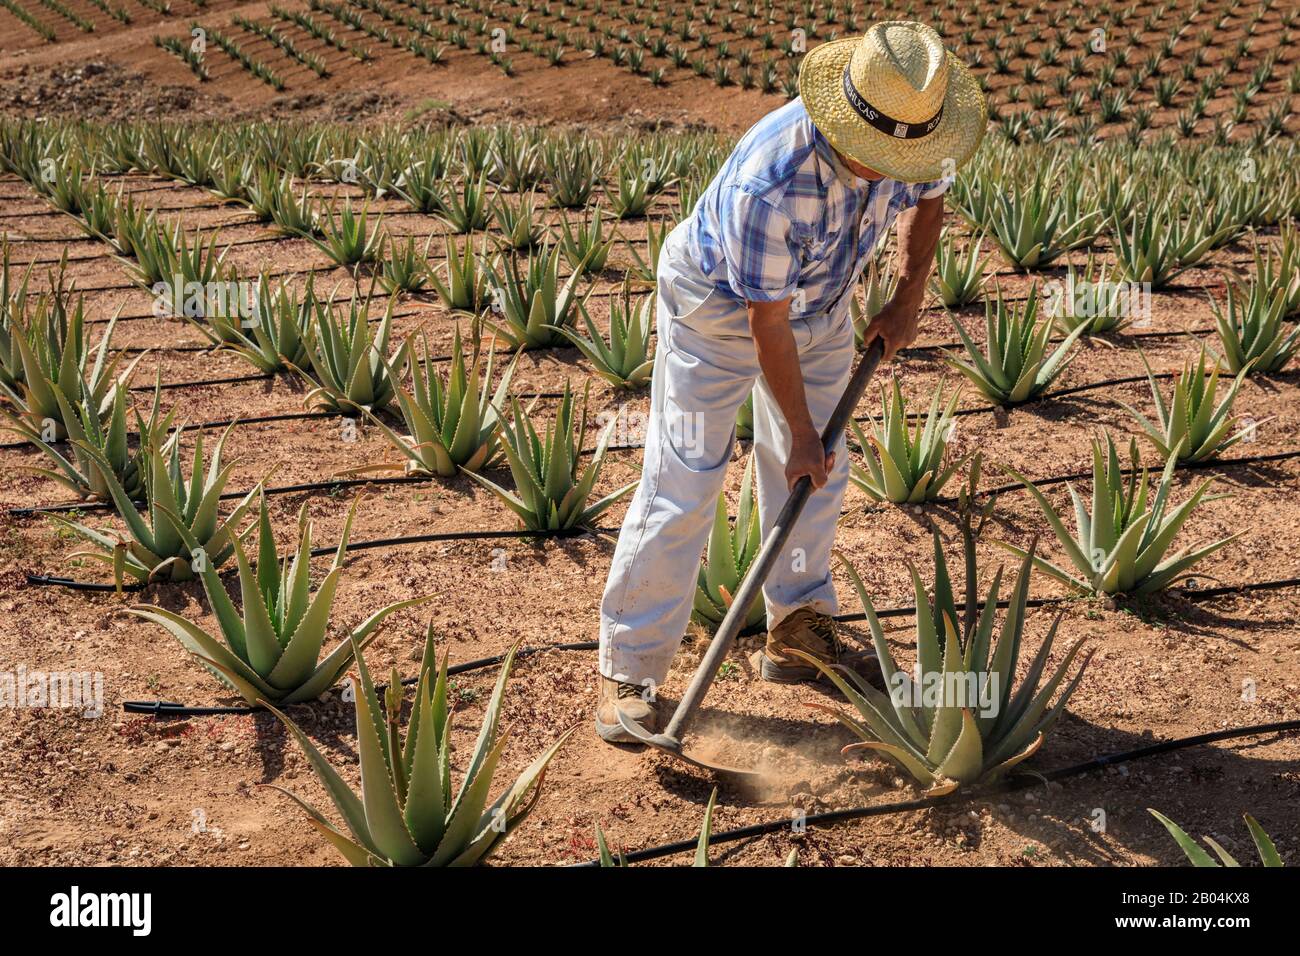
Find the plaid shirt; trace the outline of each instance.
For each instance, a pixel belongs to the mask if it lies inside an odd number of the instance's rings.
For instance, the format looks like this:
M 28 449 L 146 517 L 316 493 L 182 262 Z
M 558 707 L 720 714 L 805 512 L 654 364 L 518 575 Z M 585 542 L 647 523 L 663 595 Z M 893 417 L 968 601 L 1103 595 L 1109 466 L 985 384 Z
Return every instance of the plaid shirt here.
M 792 297 L 791 311 L 812 314 L 846 306 L 855 282 L 898 213 L 914 206 L 920 199 L 940 196 L 948 189 L 949 181 L 909 184 L 887 178 L 871 181 L 858 178 L 840 162 L 824 136 L 815 128 L 799 98 L 763 118 L 741 140 L 700 198 L 687 224 L 687 248 L 697 266 L 714 282 L 720 294 L 739 301 L 777 301 Z

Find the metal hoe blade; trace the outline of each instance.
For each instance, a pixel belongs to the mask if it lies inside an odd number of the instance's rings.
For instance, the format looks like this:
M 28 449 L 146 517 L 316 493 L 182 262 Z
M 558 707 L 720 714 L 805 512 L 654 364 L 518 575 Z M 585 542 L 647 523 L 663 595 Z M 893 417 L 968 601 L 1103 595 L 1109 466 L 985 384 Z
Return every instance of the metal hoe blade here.
M 682 749 L 682 744 L 678 739 L 662 734 L 651 734 L 643 727 L 620 711 L 618 715 L 621 725 L 641 743 L 655 748 L 681 761 L 719 776 L 734 778 L 739 782 L 756 780 L 760 775 L 758 771 L 710 762 L 692 755 Z
M 662 733 L 654 735 L 619 711 L 619 720 L 623 727 L 639 741 L 684 762 L 718 775 L 752 779 L 758 776 L 756 771 L 716 764 L 693 756 L 683 750 L 681 740 L 715 678 L 719 668 L 740 632 L 749 612 L 812 491 L 810 479 L 805 475 L 796 484 L 768 536 L 750 567 L 677 708 Z M 822 433 L 822 444 L 828 455 L 834 450 L 871 377 L 883 357 L 883 341 L 877 337 L 862 357 Z

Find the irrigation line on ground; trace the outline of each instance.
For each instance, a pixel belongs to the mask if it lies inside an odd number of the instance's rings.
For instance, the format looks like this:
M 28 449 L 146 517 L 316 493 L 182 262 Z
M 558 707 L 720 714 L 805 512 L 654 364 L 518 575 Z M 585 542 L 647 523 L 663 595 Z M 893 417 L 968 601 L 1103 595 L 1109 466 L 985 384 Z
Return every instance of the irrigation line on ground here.
M 228 715 L 248 715 L 265 712 L 265 708 L 246 705 L 222 706 L 191 706 L 160 700 L 150 701 L 123 701 L 123 711 L 129 713 L 149 714 L 158 717 L 174 717 L 185 718 L 195 716 Z M 585 641 L 519 648 L 514 655 L 516 661 L 549 651 L 585 651 L 596 650 L 599 646 L 597 641 Z M 506 654 L 499 654 L 450 666 L 446 669 L 449 677 L 497 665 L 505 660 Z M 401 685 L 410 686 L 418 683 L 418 676 L 401 679 Z M 387 688 L 387 683 L 375 685 L 376 692 L 381 692 Z
M 149 293 L 152 288 L 133 282 L 128 283 L 90 287 L 77 287 L 71 291 L 82 293 L 121 292 L 136 291 Z M 276 279 L 294 276 L 305 275 L 309 273 L 320 274 L 332 272 L 345 267 L 334 265 L 305 266 L 303 269 L 265 273 L 266 277 Z M 123 264 L 130 265 L 131 261 L 115 254 L 111 257 L 119 259 Z
M 326 491 L 331 492 L 369 485 L 397 485 L 434 483 L 436 479 L 429 476 L 402 475 L 383 477 L 343 478 L 263 488 L 263 493 L 268 496 Z M 68 501 L 25 507 L 8 509 L 7 514 L 11 517 L 25 517 L 43 514 L 77 511 L 86 513 L 113 510 L 114 506 L 111 501 Z M 1300 449 L 1241 458 L 1224 459 L 1212 458 L 1179 466 L 1182 470 L 1227 468 L 1290 459 L 1300 457 Z M 1091 477 L 1091 473 L 1080 473 L 1044 478 L 1033 482 L 1038 488 Z M 1018 482 L 987 489 L 977 489 L 977 497 L 988 497 L 1024 490 L 1024 486 Z M 217 500 L 238 500 L 248 495 L 248 490 L 222 493 Z M 935 505 L 946 505 L 956 503 L 956 497 L 944 496 L 924 503 Z M 330 413 L 308 413 L 316 417 L 337 417 Z M 1133 474 L 1132 469 L 1123 469 L 1122 474 Z
M 1287 451 L 1232 459 L 1208 458 L 1200 461 L 1183 463 L 1177 466 L 1175 473 L 1188 470 L 1219 469 L 1293 459 L 1300 456 L 1300 450 Z M 1073 481 L 1088 480 L 1092 478 L 1092 472 L 1088 471 L 1046 478 L 1032 481 L 1035 486 L 1040 488 Z M 1019 481 L 987 489 L 977 489 L 977 497 L 985 498 L 1025 490 L 1025 486 Z M 954 496 L 943 496 L 929 500 L 928 504 L 954 504 L 959 500 Z M 1119 474 L 1127 476 L 1141 474 L 1144 469 L 1122 468 Z
M 480 540 L 559 538 L 574 538 L 590 535 L 612 535 L 617 529 L 575 527 L 567 529 L 545 530 L 512 529 L 508 530 L 484 530 L 472 532 L 445 532 L 358 541 L 349 541 L 347 552 L 394 547 L 420 543 Z M 116 583 L 88 582 L 59 576 L 28 574 L 25 582 L 32 587 L 59 587 L 76 591 L 99 592 L 112 592 L 117 590 Z M 336 554 L 337 544 L 313 548 L 309 553 L 310 558 Z M 143 582 L 123 583 L 121 590 L 135 592 L 143 590 L 150 584 Z
M 187 431 L 279 421 L 307 420 L 321 418 L 340 418 L 349 417 L 335 412 L 306 412 L 221 420 L 178 426 L 171 431 Z M 268 380 L 278 377 L 275 373 L 260 373 L 226 379 L 193 381 L 181 383 L 163 384 L 161 389 L 204 386 Z M 512 397 L 527 399 L 558 399 L 564 397 L 562 392 L 514 392 Z M 0 450 L 16 450 L 29 449 L 33 447 L 30 441 L 0 443 Z M 430 357 L 431 364 L 448 362 L 452 361 L 452 355 Z M 151 392 L 155 386 L 131 386 L 131 391 Z M 608 449 L 616 451 L 641 446 L 621 446 Z M 592 454 L 592 449 L 580 451 L 580 454 Z M 420 358 L 420 364 L 424 365 L 424 360 Z
M 139 385 L 129 387 L 130 392 L 152 392 L 156 389 L 163 390 L 245 383 L 249 382 L 273 380 L 277 377 L 275 373 L 256 373 L 237 376 L 206 380 L 196 380 L 166 383 L 155 385 Z
M 172 427 L 171 432 L 184 432 L 227 427 L 233 425 L 247 425 L 286 421 L 295 421 L 338 418 L 343 416 L 333 412 L 302 412 L 300 413 L 284 413 L 260 416 L 184 424 Z M 30 441 L 20 441 L 0 444 L 0 450 L 35 449 Z
M 1051 771 L 1026 773 L 996 785 L 959 790 L 948 795 L 829 811 L 805 816 L 804 824 L 813 827 L 866 818 L 937 808 L 954 808 L 1002 794 L 1028 789 L 1129 762 L 1220 741 L 1300 730 L 1300 719 L 1234 728 L 1164 741 L 1144 747 L 1094 758 L 1083 763 Z M 709 841 L 710 846 L 761 836 L 789 829 L 792 824 L 787 817 L 712 834 Z M 698 837 L 623 854 L 628 864 L 697 850 Z M 579 867 L 599 867 L 599 859 L 572 865 Z
M 214 714 L 249 714 L 263 711 L 262 707 L 242 706 L 193 707 L 179 703 L 157 700 L 153 701 L 125 701 L 123 707 L 124 711 L 172 717 L 200 716 Z M 1242 585 L 1190 591 L 1180 589 L 1177 593 L 1186 600 L 1197 601 L 1244 591 L 1275 590 L 1300 586 L 1300 577 Z M 520 648 L 514 655 L 518 660 L 549 651 L 595 651 L 599 645 L 597 641 L 583 641 Z M 454 665 L 448 669 L 449 676 L 465 673 L 500 664 L 506 658 L 504 653 Z M 877 610 L 877 618 L 905 617 L 916 614 L 915 605 Z M 1031 599 L 1026 604 L 1030 607 L 1040 607 L 1076 599 L 1060 597 Z M 836 615 L 835 620 L 841 622 L 853 622 L 865 619 L 863 614 Z M 418 676 L 401 679 L 403 685 L 412 685 L 418 681 Z M 997 602 L 997 607 L 1002 610 L 1009 605 L 1006 600 Z M 982 610 L 987 602 L 979 601 L 976 608 Z M 305 707 L 316 701 L 302 702 Z
M 1147 375 L 1113 379 L 1045 392 L 1037 396 L 1015 404 L 999 405 L 984 405 L 956 410 L 951 414 L 955 417 L 1002 412 L 1006 413 L 1039 404 L 1060 397 L 1122 384 L 1130 384 L 1148 381 Z M 607 445 L 607 451 L 629 451 L 643 446 L 629 444 Z M 1153 374 L 1151 378 L 1157 380 L 1173 379 L 1178 373 L 1169 372 Z M 909 412 L 903 416 L 905 420 L 912 421 L 924 418 L 926 413 L 920 412 Z M 856 422 L 866 422 L 875 420 L 871 414 L 854 416 L 852 420 Z M 584 448 L 581 453 L 588 454 L 594 453 L 594 448 Z
M 180 328 L 185 328 L 186 317 L 173 315 L 159 316 L 151 312 L 118 315 L 115 320 L 111 318 L 89 319 L 85 321 L 85 325 L 105 325 L 112 321 L 119 323 L 151 320 L 164 324 L 175 324 Z M 437 303 L 419 299 L 412 299 L 412 306 L 404 311 L 395 308 L 393 318 L 395 319 L 424 314 L 416 305 L 432 305 Z M 146 348 L 152 351 L 168 351 L 181 349 L 176 346 L 159 345 Z M 146 347 L 140 346 L 123 346 L 121 351 L 143 351 Z M 368 324 L 377 324 L 383 320 L 383 315 L 368 319 Z M 201 317 L 194 316 L 189 318 L 197 322 Z M 141 287 L 139 291 L 147 291 Z
M 155 211 L 185 211 L 191 208 L 218 208 L 231 205 L 237 205 L 247 208 L 248 204 L 238 200 L 219 197 L 215 203 L 197 203 L 192 206 L 172 207 L 155 207 Z M 1004 269 L 991 272 L 985 278 L 1022 277 L 1031 282 L 1036 278 L 1050 270 L 1032 270 L 1023 272 L 1015 269 Z M 311 237 L 307 236 L 285 234 L 277 236 L 265 236 L 235 241 L 226 245 L 247 245 L 296 239 L 305 239 L 311 242 Z M 1161 291 L 1167 293 L 1194 292 L 1223 286 L 1221 282 L 1185 286 L 1181 285 L 1172 285 L 1164 287 Z M 429 215 L 413 210 L 405 210 L 400 209 L 377 214 L 381 220 L 386 216 L 407 215 Z M 131 287 L 108 286 L 81 290 L 91 292 L 124 290 Z M 66 215 L 82 226 L 84 221 L 79 217 L 61 210 L 52 210 L 53 214 Z M 1222 266 L 1234 266 L 1253 263 L 1254 260 L 1230 260 Z M 210 193 L 205 187 L 174 180 L 182 186 L 198 188 Z M 1011 298 L 1004 297 L 1002 301 L 1009 303 L 1026 301 L 1025 297 Z M 60 260 L 32 260 L 36 264 L 53 264 Z M 416 238 L 416 234 L 390 237 L 395 239 Z M 39 200 L 49 202 L 46 198 L 35 191 L 31 191 Z M 94 236 L 88 234 L 87 238 L 107 241 L 102 237 Z M 74 261 L 87 261 L 96 257 L 82 257 Z M 332 269 L 309 269 L 303 271 L 332 271 Z M 1216 265 L 1212 263 L 1207 263 L 1204 272 Z M 122 258 L 112 253 L 103 254 L 116 258 Z M 278 273 L 277 278 L 287 273 Z M 447 232 L 444 236 L 453 234 Z
M 233 424 L 251 424 L 278 421 L 318 418 L 345 417 L 337 413 L 291 413 L 291 414 L 231 419 L 181 426 L 179 430 L 184 431 L 208 428 L 224 427 Z M 243 383 L 270 380 L 278 377 L 276 373 L 251 373 L 247 375 L 219 379 L 201 380 L 173 383 L 162 383 L 161 390 Z M 515 392 L 512 397 L 529 399 L 533 398 L 556 399 L 563 397 L 562 392 Z M 30 448 L 30 442 L 20 441 L 0 444 L 0 450 Z M 430 357 L 429 365 L 453 361 L 452 355 Z M 129 388 L 133 392 L 153 392 L 155 385 L 142 385 Z M 219 351 L 220 347 L 215 345 L 208 347 L 201 346 L 189 347 L 196 352 Z M 153 351 L 147 347 L 137 347 L 142 351 Z M 418 362 L 423 366 L 426 362 L 421 358 Z

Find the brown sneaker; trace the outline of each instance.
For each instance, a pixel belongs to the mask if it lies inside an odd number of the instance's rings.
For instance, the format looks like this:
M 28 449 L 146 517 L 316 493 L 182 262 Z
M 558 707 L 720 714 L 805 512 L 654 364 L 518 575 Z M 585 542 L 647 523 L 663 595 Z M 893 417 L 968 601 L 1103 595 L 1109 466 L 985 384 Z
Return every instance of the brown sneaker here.
M 790 683 L 826 680 L 825 675 L 820 670 L 788 651 L 795 650 L 816 658 L 826 664 L 847 667 L 874 684 L 879 684 L 881 680 L 873 651 L 849 651 L 837 637 L 833 618 L 806 607 L 793 611 L 778 623 L 768 634 L 765 648 L 761 655 L 761 678 L 774 683 Z
M 624 682 L 601 676 L 595 719 L 596 730 L 601 739 L 611 743 L 638 743 L 639 741 L 625 730 L 619 720 L 619 711 L 652 733 L 657 732 L 657 715 L 654 705 L 643 698 L 644 688 L 635 684 Z

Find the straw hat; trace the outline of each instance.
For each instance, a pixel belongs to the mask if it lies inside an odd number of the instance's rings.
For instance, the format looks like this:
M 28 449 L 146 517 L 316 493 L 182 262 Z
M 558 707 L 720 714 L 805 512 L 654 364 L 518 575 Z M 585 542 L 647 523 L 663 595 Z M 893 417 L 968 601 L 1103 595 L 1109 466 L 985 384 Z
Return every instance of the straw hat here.
M 874 24 L 863 36 L 835 40 L 816 47 L 805 56 L 799 76 L 800 95 L 813 123 L 837 150 L 849 158 L 902 182 L 925 182 L 949 176 L 978 148 L 987 124 L 987 105 L 978 85 L 963 62 L 945 49 L 937 33 L 930 26 L 914 21 L 887 21 Z

